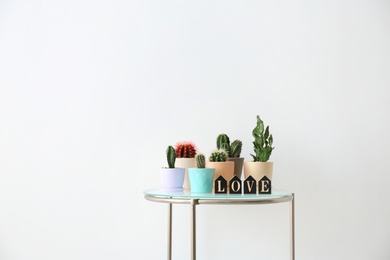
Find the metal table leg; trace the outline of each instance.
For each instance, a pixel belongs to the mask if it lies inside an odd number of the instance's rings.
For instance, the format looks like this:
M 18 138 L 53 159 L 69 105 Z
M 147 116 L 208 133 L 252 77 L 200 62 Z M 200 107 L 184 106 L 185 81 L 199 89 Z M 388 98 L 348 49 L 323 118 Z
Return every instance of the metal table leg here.
M 167 259 L 170 260 L 171 260 L 172 254 L 172 219 L 172 203 L 168 203 L 168 227 L 167 250 Z
M 291 260 L 295 260 L 295 203 L 294 192 L 292 195 L 292 199 L 290 203 L 290 226 L 291 230 L 290 231 L 290 258 Z
M 190 238 L 191 242 L 191 260 L 196 260 L 196 205 L 198 204 L 198 200 L 196 199 L 192 199 L 191 202 L 190 223 L 191 222 Z

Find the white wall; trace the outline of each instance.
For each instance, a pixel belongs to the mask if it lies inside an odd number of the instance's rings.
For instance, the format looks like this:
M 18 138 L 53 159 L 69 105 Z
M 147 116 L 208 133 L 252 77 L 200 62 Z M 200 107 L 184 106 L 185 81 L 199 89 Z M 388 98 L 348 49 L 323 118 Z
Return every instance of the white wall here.
M 207 155 L 214 147 L 217 134 L 224 132 L 243 141 L 243 156 L 249 161 L 252 150 L 252 131 L 259 113 L 274 135 L 274 186 L 296 192 L 296 257 L 301 260 L 390 259 L 389 241 L 390 237 L 389 160 L 390 134 L 390 1 L 46 1 L 21 1 L 0 1 L 0 260 L 83 259 L 166 259 L 166 205 L 145 201 L 142 190 L 159 186 L 159 168 L 165 165 L 165 146 L 184 140 L 191 140 Z M 257 259 L 258 251 L 264 255 L 261 259 L 289 259 L 288 203 L 258 207 L 198 206 L 198 259 Z M 179 204 L 174 210 L 174 259 L 189 259 L 189 207 Z M 228 247 L 234 243 L 237 247 L 228 252 Z

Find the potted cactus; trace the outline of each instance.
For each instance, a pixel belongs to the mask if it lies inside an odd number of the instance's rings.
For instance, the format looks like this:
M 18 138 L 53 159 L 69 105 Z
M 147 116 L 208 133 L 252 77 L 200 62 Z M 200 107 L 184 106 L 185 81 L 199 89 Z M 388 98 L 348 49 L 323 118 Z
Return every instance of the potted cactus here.
M 228 154 L 225 149 L 217 149 L 212 152 L 209 157 L 209 161 L 206 162 L 206 167 L 209 168 L 215 168 L 214 180 L 220 176 L 221 174 L 228 182 L 233 178 L 234 174 L 234 162 L 232 161 L 227 161 L 228 155 Z
M 175 167 L 176 155 L 174 148 L 172 146 L 168 146 L 166 153 L 168 165 L 168 167 L 162 167 L 160 171 L 160 181 L 161 189 L 165 190 L 176 191 L 182 190 L 183 183 L 184 179 L 184 168 L 177 168 Z
M 214 176 L 215 169 L 213 168 L 205 168 L 205 155 L 200 153 L 201 154 L 197 154 L 195 158 L 196 162 L 197 168 L 189 168 L 188 171 L 189 176 L 190 188 L 192 193 L 211 193 L 212 191 Z
M 272 134 L 269 133 L 269 125 L 264 129 L 264 123 L 257 114 L 257 123 L 255 128 L 253 129 L 252 134 L 254 138 L 253 144 L 255 154 L 251 154 L 253 161 L 249 162 L 244 162 L 244 175 L 246 179 L 250 175 L 258 181 L 265 175 L 272 181 L 273 167 L 273 162 L 268 162 L 274 148 L 272 147 L 273 143 L 273 139 Z
M 241 141 L 237 139 L 230 143 L 230 140 L 227 134 L 221 133 L 217 138 L 217 148 L 220 149 L 224 149 L 227 151 L 228 155 L 227 161 L 233 161 L 234 163 L 234 174 L 240 178 L 241 178 L 243 168 L 244 158 L 240 157 L 242 149 L 242 141 Z
M 187 141 L 182 141 L 184 142 L 179 142 L 175 145 L 176 161 L 176 167 L 180 167 L 185 169 L 185 173 L 183 187 L 185 190 L 189 190 L 190 186 L 188 174 L 188 168 L 192 168 L 196 167 L 195 157 L 196 155 L 197 150 L 195 145 L 191 142 Z

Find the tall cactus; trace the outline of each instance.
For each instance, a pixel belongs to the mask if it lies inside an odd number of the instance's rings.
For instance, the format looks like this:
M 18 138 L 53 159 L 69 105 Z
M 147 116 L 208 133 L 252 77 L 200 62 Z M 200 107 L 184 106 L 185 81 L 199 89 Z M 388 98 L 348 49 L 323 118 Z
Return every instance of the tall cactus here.
M 217 149 L 222 149 L 224 145 L 224 144 L 230 146 L 230 141 L 228 135 L 227 135 L 223 133 L 219 135 L 218 135 L 216 143 L 217 147 Z
M 205 155 L 203 154 L 197 154 L 195 157 L 196 162 L 197 166 L 197 168 L 205 168 Z
M 167 160 L 169 168 L 175 168 L 175 166 L 176 154 L 174 149 L 173 146 L 168 146 L 167 151 L 166 149 Z
M 269 127 L 268 125 L 264 131 L 264 124 L 263 122 L 257 114 L 257 123 L 255 128 L 253 129 L 252 134 L 255 139 L 253 142 L 255 155 L 251 154 L 255 162 L 267 162 L 269 159 L 274 148 L 273 146 L 272 148 L 273 140 L 272 134 L 269 134 Z
M 228 153 L 223 149 L 218 149 L 214 151 L 213 151 L 210 156 L 209 159 L 210 162 L 224 162 L 226 161 L 228 157 Z
M 194 158 L 196 154 L 197 151 L 195 145 L 191 142 L 180 142 L 175 145 L 175 150 L 177 158 Z

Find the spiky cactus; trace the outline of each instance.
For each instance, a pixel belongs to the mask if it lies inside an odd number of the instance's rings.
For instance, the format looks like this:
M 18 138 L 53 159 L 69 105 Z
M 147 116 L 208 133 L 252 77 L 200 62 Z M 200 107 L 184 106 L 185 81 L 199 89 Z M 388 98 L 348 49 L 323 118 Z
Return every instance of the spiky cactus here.
M 269 159 L 271 154 L 274 147 L 272 147 L 273 141 L 273 139 L 272 134 L 269 134 L 269 126 L 267 126 L 265 130 L 264 128 L 264 124 L 263 122 L 257 114 L 257 123 L 255 128 L 253 129 L 252 134 L 255 139 L 253 142 L 255 155 L 251 154 L 252 157 L 255 162 L 267 162 Z
M 210 162 L 224 162 L 226 161 L 228 157 L 228 153 L 223 149 L 218 149 L 214 151 L 213 151 L 210 156 L 209 159 Z
M 205 168 L 205 158 L 204 154 L 197 154 L 195 157 L 196 162 L 197 166 L 197 168 Z
M 230 146 L 229 153 L 229 157 L 238 157 L 236 158 L 240 157 L 240 156 L 242 149 L 242 141 L 238 140 L 236 140 L 232 142 Z
M 221 133 L 223 134 L 218 135 L 216 143 L 217 147 L 217 149 L 223 149 L 227 151 L 229 154 L 230 146 L 230 142 L 229 138 L 227 134 Z
M 228 157 L 240 157 L 241 152 L 242 148 L 242 142 L 239 140 L 237 140 L 233 141 L 230 145 L 230 140 L 227 134 L 220 134 L 217 138 L 217 149 L 223 149 L 228 152 Z
M 167 151 L 166 149 L 167 160 L 169 168 L 175 168 L 175 166 L 176 154 L 174 149 L 173 146 L 168 146 Z
M 191 142 L 180 142 L 175 145 L 175 150 L 177 158 L 194 158 L 196 155 L 197 150 L 196 149 L 195 145 Z

